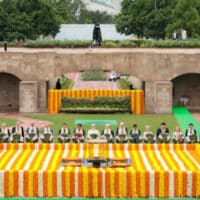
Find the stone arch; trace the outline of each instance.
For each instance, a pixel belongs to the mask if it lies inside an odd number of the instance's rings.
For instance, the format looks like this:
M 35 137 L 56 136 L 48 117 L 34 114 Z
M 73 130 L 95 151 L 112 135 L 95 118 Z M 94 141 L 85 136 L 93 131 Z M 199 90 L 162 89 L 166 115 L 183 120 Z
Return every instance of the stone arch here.
M 16 76 L 15 75 L 10 73 L 0 72 L 0 110 L 3 111 L 18 111 L 19 109 L 19 85 L 21 80 Z
M 196 109 L 200 110 L 200 100 L 199 102 L 200 96 L 200 73 L 184 73 L 172 79 L 171 81 L 173 84 L 173 105 L 183 105 L 184 99 L 185 97 L 185 103 L 188 108 L 197 110 Z M 188 103 L 187 101 L 188 98 Z

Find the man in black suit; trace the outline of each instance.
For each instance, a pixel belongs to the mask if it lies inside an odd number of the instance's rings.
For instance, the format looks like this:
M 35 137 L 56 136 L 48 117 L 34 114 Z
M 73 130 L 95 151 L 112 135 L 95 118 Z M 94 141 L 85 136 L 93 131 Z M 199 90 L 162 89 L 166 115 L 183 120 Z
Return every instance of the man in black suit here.
M 192 143 L 190 142 L 194 143 L 197 142 L 197 132 L 194 128 L 192 123 L 190 123 L 188 127 L 188 128 L 185 133 L 186 141 L 188 143 Z
M 168 134 L 167 138 L 166 138 L 168 142 L 170 139 L 169 130 L 166 126 L 166 123 L 162 122 L 160 126 L 161 127 L 157 129 L 157 135 L 156 133 L 157 140 L 160 140 L 158 141 L 163 142 L 163 138 L 164 139 L 162 135 L 163 134 Z
M 137 124 L 133 124 L 133 127 L 131 131 L 130 132 L 130 142 L 133 143 L 139 143 L 140 142 L 142 138 L 141 133 L 142 132 L 138 129 Z
M 8 129 L 6 123 L 2 123 L 2 127 L 0 129 L 0 143 L 4 143 L 9 142 L 10 132 L 9 127 Z
M 26 142 L 35 143 L 37 143 L 39 140 L 39 130 L 36 126 L 35 128 L 35 124 L 33 123 L 31 123 L 31 126 L 27 128 L 26 134 L 27 132 L 26 137 Z
M 24 141 L 24 128 L 22 127 L 20 122 L 18 120 L 16 123 L 16 127 L 15 125 L 12 129 L 12 133 L 10 139 L 11 142 L 16 143 L 23 143 Z

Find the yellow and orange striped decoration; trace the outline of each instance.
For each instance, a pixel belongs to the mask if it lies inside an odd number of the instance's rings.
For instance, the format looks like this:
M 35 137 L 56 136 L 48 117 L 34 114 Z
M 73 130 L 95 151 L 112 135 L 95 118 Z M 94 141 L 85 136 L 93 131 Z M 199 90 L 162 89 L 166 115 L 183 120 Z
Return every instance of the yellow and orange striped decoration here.
M 71 90 L 54 90 L 54 89 L 48 91 L 48 113 L 50 114 L 54 114 L 58 113 L 60 108 L 61 104 L 62 97 L 77 98 L 87 98 L 91 100 L 96 96 L 110 96 L 108 97 L 117 96 L 130 96 L 131 98 L 131 110 L 133 114 L 144 114 L 144 95 L 143 90 L 111 90 L 97 89 L 99 90 L 91 89 Z
M 135 144 L 0 144 L 0 197 L 114 197 L 124 197 L 128 198 L 139 197 L 200 197 L 200 144 Z M 61 159 L 66 157 L 71 158 L 86 158 L 95 156 L 107 158 L 128 158 L 132 160 L 132 166 L 125 168 L 97 168 L 81 166 L 82 167 L 60 166 Z

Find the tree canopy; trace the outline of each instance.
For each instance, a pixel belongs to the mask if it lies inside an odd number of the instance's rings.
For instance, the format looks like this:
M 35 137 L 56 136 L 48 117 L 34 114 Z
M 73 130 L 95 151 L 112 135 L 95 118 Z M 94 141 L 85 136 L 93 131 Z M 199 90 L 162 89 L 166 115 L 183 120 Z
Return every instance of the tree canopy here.
M 106 13 L 96 12 L 86 10 L 85 6 L 81 0 L 2 0 L 0 3 L 0 41 L 5 41 L 21 40 L 30 39 L 34 40 L 41 36 L 45 37 L 46 36 L 50 35 L 54 37 L 58 32 L 60 28 L 60 24 L 79 23 L 112 23 L 114 18 Z
M 59 29 L 60 22 L 56 15 L 55 11 L 51 4 L 47 1 L 43 0 L 3 0 L 0 4 L 0 22 L 3 23 L 1 27 L 1 31 L 0 40 L 7 40 L 9 41 L 17 39 L 35 39 L 40 36 L 45 36 L 50 35 L 55 36 Z M 5 20 L 1 19 L 4 18 Z
M 145 37 L 148 38 L 160 39 L 160 38 L 164 39 L 166 36 L 171 37 L 171 35 L 174 30 L 178 31 L 181 29 L 185 29 L 187 32 L 189 37 L 195 38 L 200 36 L 200 25 L 199 27 L 200 21 L 200 0 L 123 0 L 122 5 L 121 13 L 116 17 L 116 27 L 118 32 L 127 34 L 135 34 L 139 38 Z

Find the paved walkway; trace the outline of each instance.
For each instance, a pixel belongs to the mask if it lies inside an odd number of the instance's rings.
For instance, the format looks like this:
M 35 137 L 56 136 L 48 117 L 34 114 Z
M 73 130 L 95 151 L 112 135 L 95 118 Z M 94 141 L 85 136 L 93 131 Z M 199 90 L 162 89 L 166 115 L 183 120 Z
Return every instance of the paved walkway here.
M 118 89 L 116 82 L 112 81 L 111 82 L 107 80 L 105 81 L 82 81 L 81 78 L 81 73 L 79 72 L 77 73 L 71 73 L 65 74 L 68 78 L 74 80 L 75 84 L 74 83 L 73 89 Z M 110 74 L 108 71 L 107 75 L 107 79 L 109 78 Z
M 22 116 L 21 114 L 17 113 L 0 113 L 0 117 L 8 118 L 13 119 L 15 119 L 22 122 L 23 124 L 23 126 L 25 129 L 29 127 L 32 122 L 36 124 L 35 125 L 39 128 L 43 128 L 47 125 L 51 124 L 51 122 L 43 120 L 34 119 Z M 14 124 L 13 125 L 14 127 Z
M 190 54 L 193 53 L 200 53 L 200 48 L 102 48 L 104 47 L 96 48 L 36 48 L 12 47 L 8 47 L 7 52 L 16 52 L 29 53 L 48 52 L 63 53 L 79 54 L 82 53 L 82 54 L 87 53 L 103 53 L 122 52 L 146 52 L 163 54 L 161 53 L 171 53 L 169 54 L 178 53 Z M 3 46 L 1 47 L 0 48 L 0 52 L 4 52 L 4 50 Z

